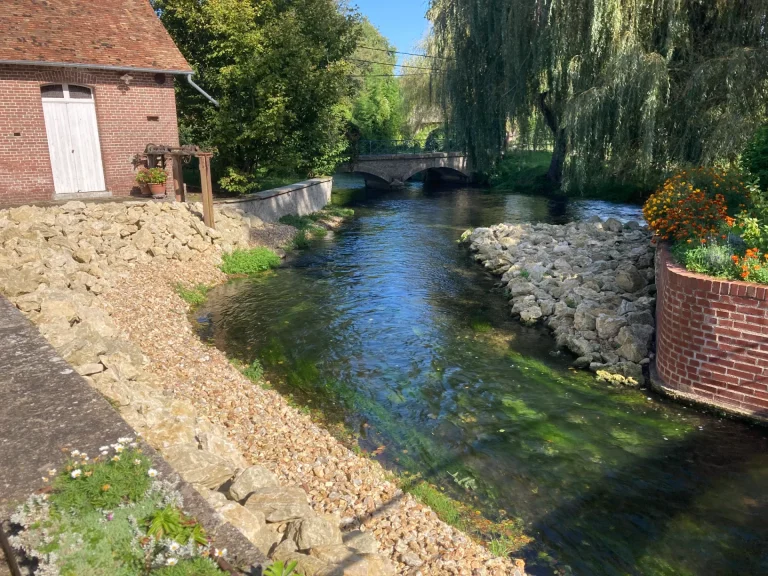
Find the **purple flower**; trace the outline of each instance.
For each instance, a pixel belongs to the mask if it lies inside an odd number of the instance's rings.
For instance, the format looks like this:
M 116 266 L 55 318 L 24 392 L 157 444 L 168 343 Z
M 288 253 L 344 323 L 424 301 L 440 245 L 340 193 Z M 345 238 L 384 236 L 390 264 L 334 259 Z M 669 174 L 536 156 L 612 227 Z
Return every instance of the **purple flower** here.
M 106 517 L 106 518 L 108 521 L 112 521 L 114 517 L 114 514 L 111 512 L 109 512 Z

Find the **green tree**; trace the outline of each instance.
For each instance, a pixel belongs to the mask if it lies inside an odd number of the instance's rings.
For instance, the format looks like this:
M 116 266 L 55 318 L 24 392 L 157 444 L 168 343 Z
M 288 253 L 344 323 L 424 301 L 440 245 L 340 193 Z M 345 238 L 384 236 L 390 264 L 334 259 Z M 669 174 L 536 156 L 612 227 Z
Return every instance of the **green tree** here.
M 154 0 L 153 4 L 169 32 L 196 72 L 197 82 L 220 101 L 220 107 L 214 107 L 197 92 L 182 84 L 177 91 L 181 135 L 186 141 L 217 149 L 214 167 L 221 187 L 244 193 L 257 187 L 260 179 L 268 175 L 295 173 L 310 175 L 329 173 L 342 158 L 346 147 L 345 130 L 347 114 L 345 105 L 355 89 L 349 78 L 351 66 L 347 59 L 354 52 L 360 30 L 358 15 L 336 0 Z
M 548 176 L 553 182 L 585 182 L 596 176 L 644 177 L 678 163 L 706 164 L 718 159 L 735 157 L 766 116 L 768 0 L 498 0 L 490 3 L 476 0 L 431 0 L 430 14 L 440 55 L 447 56 L 444 86 L 446 109 L 458 136 L 463 139 L 479 169 L 488 169 L 502 148 L 509 121 L 523 134 L 527 133 L 534 110 L 547 125 L 554 141 L 554 152 Z
M 441 58 L 435 58 L 432 43 L 429 38 L 420 44 L 418 51 L 425 56 L 409 56 L 404 62 L 404 74 L 399 80 L 403 103 L 404 130 L 410 138 L 426 138 L 430 132 L 442 125 L 444 117 L 438 90 L 440 86 L 439 78 L 443 62 Z
M 358 46 L 350 60 L 353 65 L 352 77 L 355 81 L 356 92 L 351 104 L 351 116 L 350 121 L 356 129 L 361 139 L 372 140 L 388 140 L 400 138 L 403 120 L 402 111 L 402 101 L 398 79 L 394 77 L 396 60 L 394 49 L 387 40 L 367 19 L 363 19 L 360 28 L 361 33 Z

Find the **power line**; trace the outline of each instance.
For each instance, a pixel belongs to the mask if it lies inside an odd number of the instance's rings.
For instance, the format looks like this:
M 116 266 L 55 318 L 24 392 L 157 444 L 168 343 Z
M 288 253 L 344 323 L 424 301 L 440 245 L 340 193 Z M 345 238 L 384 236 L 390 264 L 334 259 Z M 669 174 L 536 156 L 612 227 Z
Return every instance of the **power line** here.
M 426 58 L 438 59 L 447 60 L 454 60 L 454 58 L 435 56 L 425 54 L 421 54 L 392 50 L 377 48 L 366 46 L 358 46 L 358 48 L 368 49 L 371 50 L 385 52 L 392 54 L 401 54 Z
M 350 74 L 346 75 L 347 77 L 354 78 L 384 77 L 398 78 L 416 76 L 429 76 L 429 74 L 423 73 L 411 73 L 407 74 L 371 74 L 367 75 L 357 74 Z
M 388 62 L 382 62 L 353 58 L 346 58 L 348 60 L 365 63 L 385 65 L 389 65 L 403 68 L 407 68 L 425 70 L 430 70 L 437 71 L 441 70 L 440 68 L 428 67 L 408 65 L 399 64 L 395 64 Z

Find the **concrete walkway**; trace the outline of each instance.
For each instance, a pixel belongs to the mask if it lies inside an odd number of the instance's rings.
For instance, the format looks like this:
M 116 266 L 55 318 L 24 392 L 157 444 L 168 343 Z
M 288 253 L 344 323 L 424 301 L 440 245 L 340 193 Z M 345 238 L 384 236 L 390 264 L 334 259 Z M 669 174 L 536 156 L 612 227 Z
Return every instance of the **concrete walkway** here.
M 80 377 L 53 349 L 30 322 L 6 299 L 0 296 L 0 522 L 6 521 L 15 507 L 35 491 L 46 486 L 42 479 L 50 468 L 60 469 L 74 448 L 97 456 L 100 446 L 115 442 L 119 437 L 136 435 L 134 431 L 99 393 Z M 189 484 L 181 482 L 179 488 L 184 497 L 185 511 L 197 518 L 217 545 L 228 549 L 230 557 L 242 566 L 250 566 L 253 573 L 260 573 L 260 565 L 267 560 L 241 533 L 221 519 Z M 143 446 L 164 478 L 178 478 L 172 468 L 150 447 Z

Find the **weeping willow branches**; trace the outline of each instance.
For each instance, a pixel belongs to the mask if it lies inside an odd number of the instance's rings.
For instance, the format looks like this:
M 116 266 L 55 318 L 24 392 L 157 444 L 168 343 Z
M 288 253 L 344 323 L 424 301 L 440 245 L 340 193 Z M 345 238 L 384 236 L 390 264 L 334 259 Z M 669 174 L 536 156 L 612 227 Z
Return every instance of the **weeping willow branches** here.
M 705 163 L 737 154 L 759 123 L 765 121 L 768 72 L 768 0 L 493 0 L 432 0 L 430 12 L 438 54 L 449 56 L 442 79 L 445 108 L 458 138 L 462 139 L 480 169 L 488 168 L 501 152 L 510 122 L 523 137 L 535 126 L 546 125 L 555 143 L 550 179 L 581 184 L 598 176 L 643 177 L 678 163 Z

